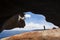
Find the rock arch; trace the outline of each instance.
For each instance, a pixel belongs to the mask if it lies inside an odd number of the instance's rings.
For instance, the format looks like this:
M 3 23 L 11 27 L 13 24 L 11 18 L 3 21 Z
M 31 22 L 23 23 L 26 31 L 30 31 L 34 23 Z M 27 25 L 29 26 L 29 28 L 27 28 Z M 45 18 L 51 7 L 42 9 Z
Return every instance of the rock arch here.
M 60 21 L 59 23 L 60 19 L 60 17 L 59 19 L 60 15 L 59 12 L 60 14 L 59 9 L 60 9 L 59 6 L 59 2 L 56 0 L 53 1 L 53 0 L 52 1 L 48 0 L 49 1 L 45 0 L 40 1 L 42 0 L 38 1 L 40 0 L 33 1 L 35 0 L 29 1 L 25 0 L 19 1 L 21 0 L 1 0 L 0 3 L 0 11 L 1 9 L 0 14 L 0 24 L 1 28 L 0 29 L 2 29 L 2 26 L 4 22 L 12 16 L 17 14 L 18 10 L 20 13 L 21 14 L 25 15 L 22 13 L 25 12 L 30 11 L 36 14 L 44 14 L 42 15 L 46 16 L 47 19 L 46 20 L 53 23 L 58 26 L 60 27 Z M 19 9 L 20 9 L 20 10 L 19 11 Z

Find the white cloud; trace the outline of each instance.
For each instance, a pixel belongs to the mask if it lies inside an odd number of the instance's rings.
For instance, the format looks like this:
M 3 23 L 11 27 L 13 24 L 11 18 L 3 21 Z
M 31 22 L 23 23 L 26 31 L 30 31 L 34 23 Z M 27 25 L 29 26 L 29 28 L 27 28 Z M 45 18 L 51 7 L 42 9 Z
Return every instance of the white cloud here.
M 53 27 L 58 28 L 59 28 L 59 27 L 50 22 L 47 22 L 46 25 L 46 29 L 52 29 Z
M 13 30 L 23 30 L 23 28 L 13 28 L 15 29 L 10 29 Z
M 33 29 L 43 29 L 43 23 L 42 25 L 38 23 L 31 22 L 27 24 L 26 24 L 25 28 L 30 29 L 30 30 Z
M 25 27 L 25 28 L 29 30 L 33 29 L 31 30 L 38 29 L 44 29 L 44 24 L 45 26 L 46 29 L 52 29 L 53 27 L 58 28 L 58 27 L 52 24 L 48 25 L 48 22 L 46 25 L 45 24 L 36 23 L 32 22 L 28 23 L 27 23 Z
M 26 19 L 27 18 L 30 18 L 32 16 L 29 14 L 25 14 Z

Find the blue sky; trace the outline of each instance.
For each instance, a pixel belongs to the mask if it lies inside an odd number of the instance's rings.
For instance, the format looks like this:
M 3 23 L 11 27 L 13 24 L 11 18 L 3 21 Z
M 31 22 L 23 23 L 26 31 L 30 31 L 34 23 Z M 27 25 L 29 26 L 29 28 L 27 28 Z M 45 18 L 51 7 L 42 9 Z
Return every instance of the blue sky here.
M 31 12 L 25 12 L 25 21 L 26 25 L 25 28 L 30 29 L 44 29 L 43 26 L 45 26 L 47 30 L 48 29 L 52 29 L 54 27 L 59 28 L 53 24 L 54 23 L 48 22 L 44 19 L 46 19 L 45 16 L 44 16 L 40 14 L 41 15 L 35 14 L 34 14 Z

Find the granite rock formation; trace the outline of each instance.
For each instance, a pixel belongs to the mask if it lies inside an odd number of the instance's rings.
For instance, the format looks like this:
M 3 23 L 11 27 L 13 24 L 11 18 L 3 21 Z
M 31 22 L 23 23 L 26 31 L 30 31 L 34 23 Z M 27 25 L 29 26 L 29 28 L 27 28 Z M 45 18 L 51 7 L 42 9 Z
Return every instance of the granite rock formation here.
M 53 29 L 49 30 L 39 31 L 28 32 L 20 34 L 19 34 L 12 36 L 0 39 L 3 40 L 60 40 L 60 29 L 56 29 L 52 30 Z

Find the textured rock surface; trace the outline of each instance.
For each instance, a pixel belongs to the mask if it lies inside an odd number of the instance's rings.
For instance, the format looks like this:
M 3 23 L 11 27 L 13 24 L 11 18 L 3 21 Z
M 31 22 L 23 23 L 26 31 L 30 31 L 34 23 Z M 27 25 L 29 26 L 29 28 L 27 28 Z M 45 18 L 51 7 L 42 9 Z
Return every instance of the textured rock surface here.
M 19 34 L 5 38 L 1 39 L 2 40 L 60 40 L 60 29 L 53 29 L 55 30 L 51 30 L 39 31 L 28 32 L 21 34 Z

